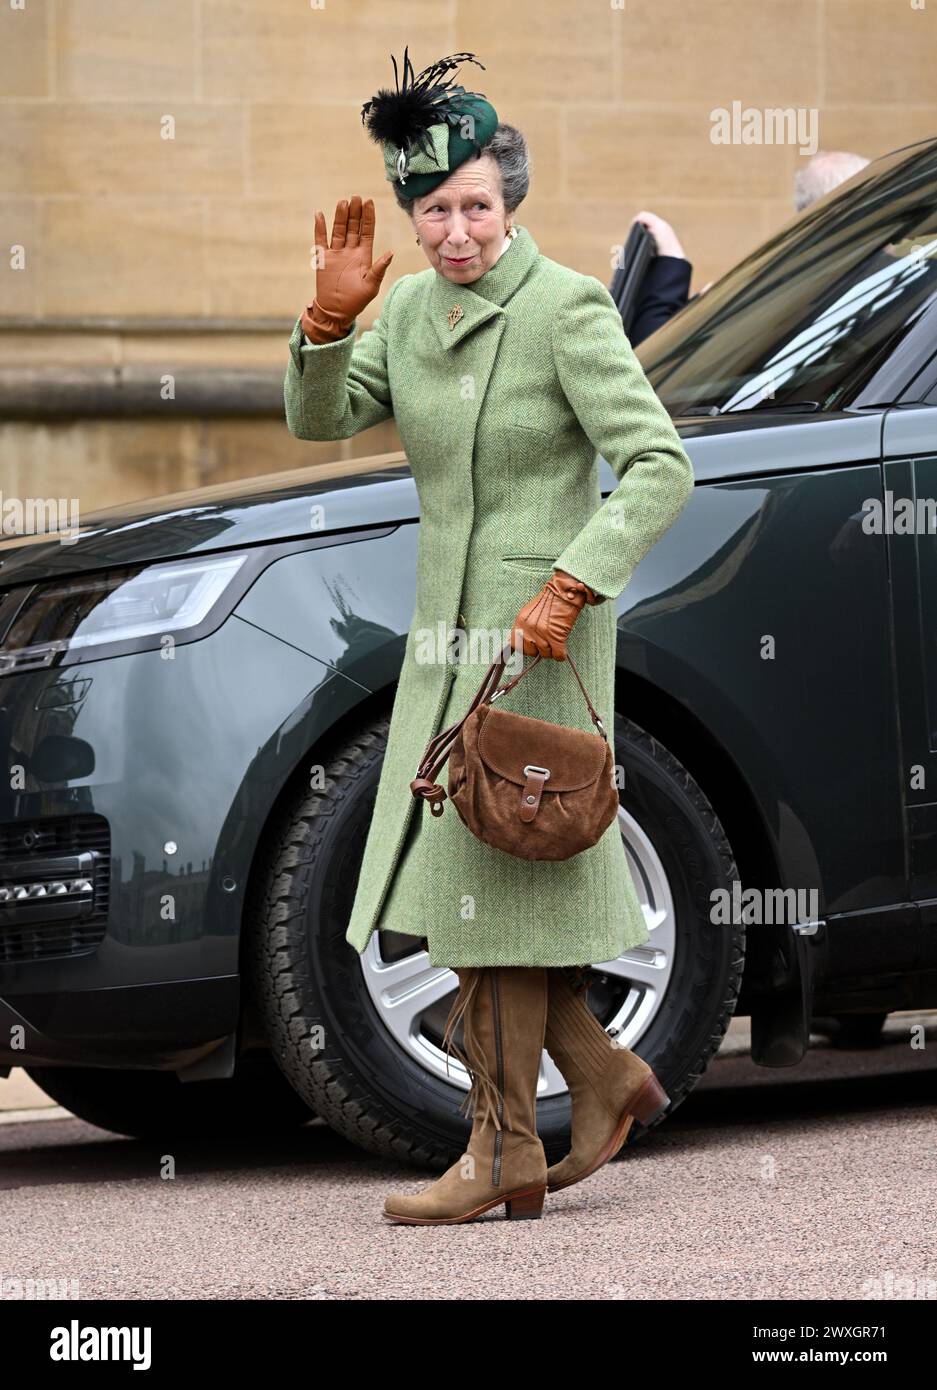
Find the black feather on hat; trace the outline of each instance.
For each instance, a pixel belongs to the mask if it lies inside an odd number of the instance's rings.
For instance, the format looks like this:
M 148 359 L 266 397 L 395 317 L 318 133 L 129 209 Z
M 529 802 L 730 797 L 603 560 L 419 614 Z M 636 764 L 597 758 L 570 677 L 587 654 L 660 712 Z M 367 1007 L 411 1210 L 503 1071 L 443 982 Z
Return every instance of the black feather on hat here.
M 405 51 L 403 85 L 400 85 L 396 60 L 392 54 L 397 90 L 381 89 L 362 108 L 362 119 L 372 139 L 381 144 L 389 143 L 408 154 L 414 144 L 429 158 L 433 153 L 431 143 L 426 133 L 429 127 L 445 122 L 452 126 L 456 126 L 464 114 L 463 101 L 469 97 L 483 97 L 484 93 L 467 93 L 462 86 L 453 85 L 453 79 L 438 80 L 467 60 L 485 69 L 472 53 L 459 53 L 438 60 L 415 75 L 406 47 Z

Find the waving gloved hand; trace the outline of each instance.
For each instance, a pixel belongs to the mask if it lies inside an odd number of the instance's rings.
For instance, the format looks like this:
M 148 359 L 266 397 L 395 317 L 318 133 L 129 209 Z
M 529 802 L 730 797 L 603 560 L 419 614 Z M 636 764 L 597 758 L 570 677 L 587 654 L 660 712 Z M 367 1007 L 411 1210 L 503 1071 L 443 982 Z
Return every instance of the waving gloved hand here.
M 319 249 L 315 299 L 307 307 L 302 317 L 302 329 L 313 343 L 332 342 L 345 336 L 362 309 L 378 294 L 383 277 L 394 254 L 388 251 L 372 264 L 375 217 L 373 200 L 369 198 L 363 204 L 359 194 L 349 200 L 343 198 L 336 207 L 330 247 L 323 211 L 317 209 L 315 219 L 315 244 Z
M 583 606 L 587 603 L 594 605 L 599 601 L 595 593 L 581 581 L 561 570 L 556 570 L 541 590 L 519 612 L 512 629 L 511 640 L 512 651 L 522 646 L 524 654 L 566 659 L 566 640 Z

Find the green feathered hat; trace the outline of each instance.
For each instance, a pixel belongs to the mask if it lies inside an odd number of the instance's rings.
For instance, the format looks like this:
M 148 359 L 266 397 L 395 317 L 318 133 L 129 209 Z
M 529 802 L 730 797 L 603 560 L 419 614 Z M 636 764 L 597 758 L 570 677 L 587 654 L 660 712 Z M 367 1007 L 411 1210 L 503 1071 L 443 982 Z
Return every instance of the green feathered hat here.
M 467 60 L 485 69 L 472 53 L 461 53 L 442 58 L 416 75 L 405 47 L 403 86 L 399 80 L 396 59 L 392 56 L 397 90 L 381 89 L 362 107 L 362 120 L 371 136 L 383 149 L 386 179 L 396 184 L 404 197 L 418 197 L 430 192 L 473 154 L 479 154 L 498 126 L 498 114 L 482 93 L 468 92 L 445 76 Z

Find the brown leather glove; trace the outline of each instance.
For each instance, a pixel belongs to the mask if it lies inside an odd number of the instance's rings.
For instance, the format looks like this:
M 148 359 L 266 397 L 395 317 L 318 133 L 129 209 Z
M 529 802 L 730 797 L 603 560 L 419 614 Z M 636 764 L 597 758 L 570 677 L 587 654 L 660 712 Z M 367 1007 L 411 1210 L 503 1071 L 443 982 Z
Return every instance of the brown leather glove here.
M 360 312 L 379 292 L 382 280 L 394 253 L 388 251 L 372 264 L 375 217 L 373 200 L 369 198 L 363 204 L 359 194 L 349 200 L 343 198 L 336 207 L 330 247 L 323 211 L 317 209 L 315 220 L 315 239 L 320 263 L 316 275 L 316 295 L 303 314 L 301 322 L 302 329 L 314 343 L 332 342 L 345 336 Z
M 524 654 L 566 659 L 566 640 L 582 608 L 586 603 L 595 604 L 598 600 L 593 591 L 581 581 L 561 570 L 556 570 L 551 578 L 534 598 L 519 611 L 511 635 L 511 650 L 517 650 L 522 642 Z

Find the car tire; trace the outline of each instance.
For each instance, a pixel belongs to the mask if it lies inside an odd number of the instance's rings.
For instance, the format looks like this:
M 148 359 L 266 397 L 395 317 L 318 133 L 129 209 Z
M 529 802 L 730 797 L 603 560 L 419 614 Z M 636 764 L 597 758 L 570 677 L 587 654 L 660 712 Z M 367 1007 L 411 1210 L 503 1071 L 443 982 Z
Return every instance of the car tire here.
M 287 1083 L 265 1050 L 256 1050 L 241 1055 L 232 1078 L 184 1082 L 173 1072 L 147 1070 L 41 1066 L 26 1067 L 27 1074 L 53 1100 L 84 1121 L 117 1134 L 139 1139 L 235 1139 L 242 1136 L 256 1142 L 257 1136 L 291 1130 L 316 1117 Z
M 432 1073 L 399 1046 L 366 984 L 362 960 L 345 938 L 388 736 L 389 720 L 381 717 L 345 740 L 323 763 L 323 786 L 294 792 L 271 827 L 265 853 L 266 872 L 255 880 L 247 907 L 246 967 L 272 1055 L 298 1093 L 331 1127 L 371 1154 L 442 1170 L 464 1151 L 471 1120 L 458 1112 L 466 1090 Z M 621 805 L 639 818 L 665 863 L 674 896 L 679 933 L 671 984 L 651 1025 L 636 1047 L 654 1069 L 671 1098 L 670 1114 L 695 1085 L 723 1038 L 738 999 L 744 955 L 744 926 L 713 927 L 710 918 L 710 890 L 729 889 L 737 873 L 731 848 L 712 806 L 690 774 L 664 746 L 630 721 L 617 719 L 616 756 L 627 767 Z M 569 1149 L 569 1096 L 564 1092 L 538 1102 L 538 1128 L 550 1162 L 562 1157 Z M 589 998 L 603 1022 L 610 991 L 608 977 L 593 970 Z M 414 953 L 422 944 L 417 937 L 374 933 Z M 435 1015 L 434 1037 L 440 1037 L 449 1003 Z M 458 984 L 453 972 L 449 1002 Z

